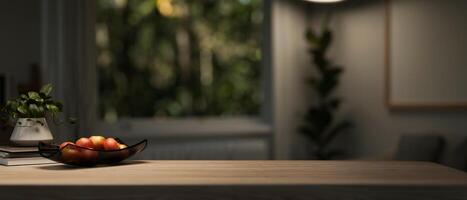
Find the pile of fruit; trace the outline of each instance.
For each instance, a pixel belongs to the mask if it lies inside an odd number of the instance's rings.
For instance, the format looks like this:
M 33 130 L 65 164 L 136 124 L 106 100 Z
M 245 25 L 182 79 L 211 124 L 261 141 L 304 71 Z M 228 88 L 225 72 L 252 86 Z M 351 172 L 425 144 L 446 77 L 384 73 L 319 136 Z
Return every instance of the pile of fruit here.
M 88 138 L 83 137 L 77 140 L 76 143 L 68 142 L 64 142 L 60 145 L 60 149 L 62 149 L 68 144 L 74 144 L 78 146 L 90 149 L 99 150 L 116 150 L 123 149 L 127 147 L 125 144 L 121 144 L 117 142 L 114 138 L 106 138 L 102 136 L 92 136 Z
M 62 158 L 66 162 L 92 162 L 98 159 L 98 151 L 108 151 L 110 152 L 114 150 L 118 150 L 127 148 L 126 144 L 121 144 L 113 138 L 106 138 L 102 136 L 92 136 L 88 138 L 83 137 L 77 140 L 75 143 L 71 142 L 64 142 L 59 146 Z M 77 146 L 82 147 L 84 148 L 78 148 Z

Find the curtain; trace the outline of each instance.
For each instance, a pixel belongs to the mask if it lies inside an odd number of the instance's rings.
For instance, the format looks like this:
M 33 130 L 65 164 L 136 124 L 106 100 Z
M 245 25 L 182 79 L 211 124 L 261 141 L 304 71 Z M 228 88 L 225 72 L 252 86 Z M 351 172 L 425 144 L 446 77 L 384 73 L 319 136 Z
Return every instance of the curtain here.
M 50 123 L 56 141 L 74 140 L 78 136 L 77 132 L 84 132 L 89 131 L 93 118 L 93 111 L 96 106 L 95 94 L 96 88 L 92 87 L 95 74 L 91 72 L 92 67 L 85 67 L 93 63 L 93 45 L 87 45 L 91 42 L 94 43 L 93 24 L 87 21 L 95 18 L 92 17 L 93 2 L 89 0 L 43 0 L 41 7 L 41 63 L 44 82 L 48 82 L 54 84 L 54 97 L 61 101 L 64 105 L 63 117 L 74 117 L 78 118 L 78 122 L 75 126 L 65 125 L 58 126 Z

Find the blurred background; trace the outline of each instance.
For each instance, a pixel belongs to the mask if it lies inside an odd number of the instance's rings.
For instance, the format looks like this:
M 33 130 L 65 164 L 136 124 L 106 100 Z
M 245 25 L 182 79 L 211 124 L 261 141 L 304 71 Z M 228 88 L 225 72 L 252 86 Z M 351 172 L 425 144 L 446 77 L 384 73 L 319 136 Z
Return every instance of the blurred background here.
M 130 143 L 146 138 L 150 141 L 148 149 L 138 159 L 353 159 L 376 160 L 420 160 L 440 163 L 467 171 L 467 92 L 466 88 L 467 62 L 467 27 L 463 21 L 467 2 L 460 0 L 445 1 L 427 0 L 348 0 L 340 2 L 323 3 L 300 0 L 83 0 L 47 0 L 35 1 L 19 0 L 15 1 L 1 1 L 0 14 L 0 100 L 2 104 L 24 92 L 38 89 L 42 84 L 51 83 L 56 87 L 52 95 L 64 103 L 64 115 L 78 117 L 77 126 L 52 127 L 56 141 L 73 140 L 82 136 L 99 135 L 119 137 Z M 1 140 L 6 143 L 11 133 L 11 127 L 1 126 Z

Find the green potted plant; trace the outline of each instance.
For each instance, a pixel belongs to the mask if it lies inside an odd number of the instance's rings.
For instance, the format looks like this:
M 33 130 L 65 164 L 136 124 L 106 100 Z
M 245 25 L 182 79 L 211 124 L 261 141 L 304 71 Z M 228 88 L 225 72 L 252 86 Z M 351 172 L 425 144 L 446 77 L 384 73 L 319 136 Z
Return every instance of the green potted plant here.
M 314 148 L 310 149 L 310 156 L 314 159 L 325 160 L 334 159 L 346 153 L 343 150 L 331 148 L 331 144 L 335 138 L 342 134 L 351 126 L 351 122 L 346 119 L 342 119 L 337 116 L 340 106 L 343 101 L 339 96 L 335 95 L 335 90 L 339 85 L 340 77 L 343 71 L 343 67 L 334 63 L 327 57 L 327 53 L 332 42 L 332 33 L 328 26 L 329 19 L 326 17 L 320 33 L 310 28 L 306 34 L 306 38 L 310 46 L 310 52 L 313 58 L 314 76 L 310 77 L 308 81 L 311 87 L 311 92 L 314 97 L 308 110 L 305 115 L 304 121 L 300 127 L 301 133 L 309 139 Z
M 63 107 L 61 103 L 53 100 L 50 94 L 54 87 L 50 84 L 45 84 L 38 92 L 34 91 L 31 91 L 26 94 L 22 94 L 17 98 L 15 100 L 7 101 L 6 105 L 2 108 L 2 112 L 5 117 L 7 122 L 13 122 L 15 125 L 13 132 L 10 138 L 10 142 L 14 145 L 21 146 L 36 146 L 40 141 L 48 143 L 53 142 L 53 137 L 48 126 L 46 118 L 51 117 L 55 123 L 60 123 L 56 120 L 58 115 L 62 110 Z M 73 123 L 74 119 L 69 119 L 69 122 Z

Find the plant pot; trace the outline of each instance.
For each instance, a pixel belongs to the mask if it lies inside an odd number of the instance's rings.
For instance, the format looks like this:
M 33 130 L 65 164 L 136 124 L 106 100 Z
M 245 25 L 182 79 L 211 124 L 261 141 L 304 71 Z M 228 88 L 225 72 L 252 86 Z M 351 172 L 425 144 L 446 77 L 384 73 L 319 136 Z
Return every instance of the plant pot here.
M 15 127 L 11 136 L 10 141 L 12 145 L 21 146 L 37 146 L 39 142 L 50 143 L 53 141 L 53 137 L 49 129 L 45 118 L 19 118 L 16 123 Z

